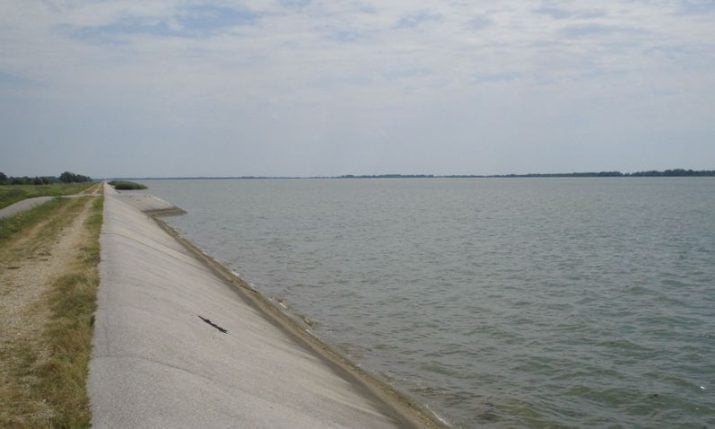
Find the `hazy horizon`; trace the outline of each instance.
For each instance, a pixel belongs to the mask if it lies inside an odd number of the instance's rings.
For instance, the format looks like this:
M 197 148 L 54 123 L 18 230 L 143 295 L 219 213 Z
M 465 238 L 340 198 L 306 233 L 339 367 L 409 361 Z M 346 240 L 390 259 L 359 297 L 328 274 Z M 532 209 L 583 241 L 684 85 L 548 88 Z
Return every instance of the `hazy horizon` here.
M 581 171 L 547 172 L 511 173 L 482 174 L 478 173 L 468 174 L 443 174 L 421 173 L 398 173 L 400 172 L 370 174 L 350 173 L 335 175 L 311 176 L 293 176 L 283 175 L 261 176 L 119 176 L 94 178 L 102 180 L 108 179 L 149 180 L 187 180 L 196 179 L 200 180 L 204 179 L 208 180 L 215 179 L 219 180 L 224 179 L 325 179 L 362 178 L 390 178 L 385 176 L 395 176 L 407 178 L 439 178 L 462 177 L 485 178 L 495 178 L 513 175 L 519 176 L 538 175 L 567 175 L 609 173 L 614 171 L 597 170 L 586 172 Z M 605 177 L 628 177 L 632 174 L 641 172 L 658 171 L 658 170 L 649 169 L 641 171 L 617 171 L 617 173 L 622 173 L 624 176 L 602 176 Z M 689 170 L 680 168 L 672 168 L 659 171 L 672 170 Z M 694 177 L 712 177 L 710 176 L 691 176 Z M 661 176 L 664 177 L 679 177 L 677 176 Z M 711 169 L 707 171 L 715 171 Z
M 325 3 L 311 0 L 243 1 L 33 1 L 0 3 L 0 171 L 15 176 L 55 175 L 67 170 L 95 177 L 324 176 L 386 174 L 484 175 L 590 171 L 638 171 L 680 168 L 709 171 L 715 164 L 715 2 L 690 0 L 656 3 L 647 1 L 421 2 L 338 1 Z

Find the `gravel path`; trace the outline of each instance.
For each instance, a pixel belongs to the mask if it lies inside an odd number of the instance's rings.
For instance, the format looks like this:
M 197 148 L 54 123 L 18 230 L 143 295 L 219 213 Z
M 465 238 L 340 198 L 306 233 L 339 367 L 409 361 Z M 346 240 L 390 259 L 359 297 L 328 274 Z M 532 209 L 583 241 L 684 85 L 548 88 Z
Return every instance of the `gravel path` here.
M 0 209 L 0 220 L 9 217 L 13 216 L 23 211 L 30 209 L 53 199 L 55 197 L 46 196 L 41 197 L 37 197 L 25 199 L 4 208 Z
M 33 427 L 47 421 L 52 414 L 46 402 L 32 400 L 28 387 L 33 381 L 33 374 L 17 377 L 18 368 L 23 367 L 22 359 L 32 356 L 38 366 L 48 357 L 46 347 L 42 340 L 42 334 L 50 316 L 49 304 L 46 298 L 53 282 L 72 266 L 87 239 L 87 230 L 84 226 L 94 199 L 90 198 L 77 209 L 72 208 L 73 202 L 52 213 L 47 219 L 11 240 L 0 249 L 0 327 L 0 427 L 7 423 L 11 427 Z M 48 225 L 69 214 L 77 215 L 57 231 Z M 30 410 L 24 415 L 16 415 L 19 408 Z M 54 197 L 40 197 L 50 199 Z
M 27 198 L 4 208 L 0 209 L 0 220 L 13 216 L 19 213 L 30 209 L 49 201 L 56 197 L 50 196 L 42 196 L 40 197 Z M 88 196 L 99 195 L 103 185 L 101 182 L 95 185 L 78 194 L 61 196 L 61 198 L 79 198 Z

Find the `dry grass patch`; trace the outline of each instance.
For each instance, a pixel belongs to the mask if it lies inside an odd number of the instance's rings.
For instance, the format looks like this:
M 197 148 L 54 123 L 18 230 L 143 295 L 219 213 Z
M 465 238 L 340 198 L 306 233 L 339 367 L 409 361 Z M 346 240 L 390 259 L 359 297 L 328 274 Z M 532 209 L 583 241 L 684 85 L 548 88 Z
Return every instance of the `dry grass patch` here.
M 28 234 L 32 233 L 31 228 L 38 225 L 42 225 L 46 222 L 52 221 L 55 217 L 50 215 L 55 211 L 66 208 L 72 200 L 56 198 L 41 205 L 6 219 L 0 219 L 0 245 L 5 247 L 9 240 L 13 238 L 17 234 L 21 232 Z
M 99 281 L 97 270 L 99 259 L 99 234 L 102 222 L 103 197 L 86 197 L 58 202 L 28 216 L 17 231 L 0 241 L 4 251 L 0 252 L 0 283 L 0 296 L 14 302 L 12 314 L 9 310 L 0 315 L 0 322 L 11 326 L 4 334 L 0 334 L 0 427 L 47 427 L 68 428 L 89 427 L 90 418 L 86 384 L 91 347 L 96 291 Z M 11 272 L 2 268 L 9 265 L 17 266 Z
M 103 199 L 97 198 L 93 205 L 91 215 L 84 221 L 90 239 L 82 248 L 76 265 L 70 272 L 59 277 L 53 284 L 48 298 L 52 315 L 44 336 L 50 350 L 48 361 L 38 368 L 39 392 L 51 405 L 55 412 L 52 420 L 53 426 L 73 428 L 78 427 L 88 427 L 90 422 L 89 403 L 86 388 L 86 382 L 91 349 L 94 315 L 96 308 L 96 293 L 99 282 L 97 267 L 100 258 L 99 237 L 102 221 L 102 211 Z

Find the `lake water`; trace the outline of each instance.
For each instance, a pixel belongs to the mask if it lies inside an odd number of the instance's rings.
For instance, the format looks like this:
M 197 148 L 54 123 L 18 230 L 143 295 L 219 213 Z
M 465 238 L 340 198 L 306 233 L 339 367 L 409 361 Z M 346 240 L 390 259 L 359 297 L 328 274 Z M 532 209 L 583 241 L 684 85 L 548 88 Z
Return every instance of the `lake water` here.
M 209 180 L 145 181 L 151 192 L 189 211 L 187 215 L 167 220 L 183 234 L 269 296 L 283 301 L 291 311 L 316 322 L 314 331 L 367 368 L 422 401 L 456 427 L 715 427 L 715 178 L 586 178 L 576 179 Z

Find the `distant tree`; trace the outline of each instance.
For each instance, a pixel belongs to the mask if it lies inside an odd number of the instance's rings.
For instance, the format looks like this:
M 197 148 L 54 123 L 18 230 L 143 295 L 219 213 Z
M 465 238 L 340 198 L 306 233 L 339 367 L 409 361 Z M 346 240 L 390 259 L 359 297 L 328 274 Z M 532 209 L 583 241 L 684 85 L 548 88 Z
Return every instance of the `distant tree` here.
M 60 181 L 64 183 L 70 183 L 74 181 L 74 174 L 70 172 L 66 171 L 59 176 Z
M 15 185 L 21 185 L 32 184 L 32 180 L 29 176 L 25 176 L 23 177 L 11 177 L 10 180 L 10 184 Z
M 71 172 L 65 171 L 59 176 L 59 180 L 64 183 L 68 183 L 85 182 L 91 181 L 90 177 L 77 174 Z
M 0 184 L 5 184 L 7 182 L 8 178 L 3 172 L 0 172 Z
M 690 169 L 672 169 L 668 170 L 661 171 L 651 170 L 631 173 L 630 176 L 639 177 L 686 177 L 690 176 L 709 177 L 715 176 L 715 170 L 698 170 L 698 171 Z

